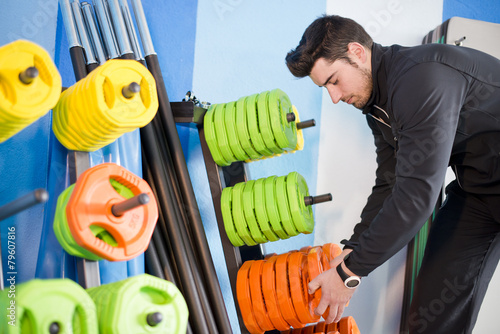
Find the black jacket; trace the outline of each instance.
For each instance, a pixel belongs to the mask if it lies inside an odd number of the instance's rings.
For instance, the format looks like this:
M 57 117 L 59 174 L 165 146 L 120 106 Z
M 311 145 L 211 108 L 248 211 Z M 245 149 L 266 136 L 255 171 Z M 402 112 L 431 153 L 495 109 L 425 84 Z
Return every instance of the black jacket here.
M 397 45 L 386 47 L 374 43 L 372 54 L 373 93 L 364 111 L 375 139 L 377 158 L 376 182 L 361 215 L 361 222 L 355 226 L 351 239 L 344 243 L 354 250 L 346 261 L 346 266 L 356 274 L 365 276 L 392 256 L 410 241 L 430 216 L 442 188 L 447 167 L 452 166 L 461 187 L 468 192 L 482 194 L 500 194 L 500 60 L 481 52 L 469 48 L 438 44 L 429 44 L 413 47 L 404 47 Z

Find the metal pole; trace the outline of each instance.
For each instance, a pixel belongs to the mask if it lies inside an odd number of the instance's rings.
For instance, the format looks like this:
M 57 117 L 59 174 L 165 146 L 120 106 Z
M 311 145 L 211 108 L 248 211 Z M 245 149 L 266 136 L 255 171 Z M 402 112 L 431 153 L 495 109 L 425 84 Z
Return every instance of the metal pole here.
M 92 43 L 94 51 L 95 51 L 97 58 L 99 64 L 102 64 L 106 62 L 106 57 L 99 33 L 94 16 L 93 12 L 92 7 L 89 2 L 82 2 L 82 10 L 86 25 L 89 33 L 89 37 Z
M 46 190 L 41 188 L 33 191 L 15 200 L 0 207 L 0 221 L 1 221 L 26 209 L 40 203 L 45 203 L 48 199 L 49 196 Z
M 94 55 L 94 52 L 92 46 L 88 37 L 86 28 L 84 23 L 80 5 L 80 2 L 77 0 L 71 3 L 74 19 L 80 40 L 82 44 L 86 60 L 87 68 L 87 72 L 91 71 L 97 67 L 97 61 Z
M 106 8 L 103 0 L 93 0 L 94 7 L 99 24 L 100 29 L 102 34 L 104 44 L 108 58 L 113 59 L 118 58 L 119 56 L 116 45 L 112 30 L 107 14 Z
M 133 51 L 136 60 L 140 60 L 144 59 L 137 36 L 137 35 L 132 18 L 128 4 L 126 0 L 119 0 L 123 17 L 125 24 L 127 32 Z
M 120 56 L 124 59 L 133 59 L 133 51 L 130 42 L 126 33 L 126 28 L 124 20 L 120 10 L 120 6 L 118 0 L 108 0 L 108 4 L 110 12 L 111 20 L 114 31 L 117 41 Z

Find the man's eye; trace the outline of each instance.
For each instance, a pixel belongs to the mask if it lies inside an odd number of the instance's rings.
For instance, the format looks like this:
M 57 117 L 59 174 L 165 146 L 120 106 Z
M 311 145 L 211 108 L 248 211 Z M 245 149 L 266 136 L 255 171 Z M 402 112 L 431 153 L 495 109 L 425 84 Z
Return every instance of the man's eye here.
M 338 79 L 336 80 L 331 84 L 336 85 L 338 84 Z

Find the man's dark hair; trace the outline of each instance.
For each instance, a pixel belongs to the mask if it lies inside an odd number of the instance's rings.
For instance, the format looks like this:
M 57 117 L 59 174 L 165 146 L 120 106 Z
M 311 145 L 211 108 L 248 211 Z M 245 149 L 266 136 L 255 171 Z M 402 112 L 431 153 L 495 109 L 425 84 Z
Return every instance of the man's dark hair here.
M 373 41 L 361 25 L 350 19 L 341 17 L 336 15 L 325 15 L 313 21 L 305 31 L 299 44 L 296 49 L 289 52 L 286 57 L 286 62 L 289 69 L 294 76 L 299 77 L 309 76 L 315 62 L 320 58 L 324 58 L 332 62 L 339 59 L 343 59 L 351 63 L 347 55 L 349 42 L 357 42 L 371 50 Z

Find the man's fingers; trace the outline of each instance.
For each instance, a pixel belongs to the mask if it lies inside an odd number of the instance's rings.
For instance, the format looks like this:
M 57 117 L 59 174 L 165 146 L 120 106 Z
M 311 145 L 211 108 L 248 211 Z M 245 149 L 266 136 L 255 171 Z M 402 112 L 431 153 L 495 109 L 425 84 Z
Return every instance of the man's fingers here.
M 333 321 L 336 323 L 338 323 L 340 321 L 344 311 L 345 307 L 344 305 L 339 305 L 336 316 L 335 317 Z
M 320 316 L 324 314 L 329 305 L 330 301 L 327 299 L 326 295 L 322 295 L 322 296 L 318 305 L 315 310 L 314 309 L 316 315 Z
M 313 294 L 317 289 L 321 287 L 322 283 L 321 276 L 321 274 L 319 275 L 311 281 L 309 282 L 308 287 L 308 292 L 309 294 Z
M 325 319 L 325 322 L 328 324 L 332 323 L 335 318 L 336 318 L 337 312 L 337 307 L 329 307 L 330 311 L 328 315 Z

